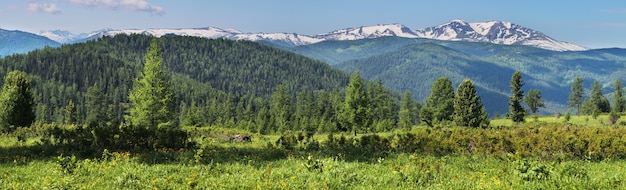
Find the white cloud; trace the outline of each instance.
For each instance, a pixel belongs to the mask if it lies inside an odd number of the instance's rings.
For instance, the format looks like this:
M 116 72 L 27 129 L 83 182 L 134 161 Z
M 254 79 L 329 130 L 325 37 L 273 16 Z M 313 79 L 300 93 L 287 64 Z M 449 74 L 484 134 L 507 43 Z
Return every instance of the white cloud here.
M 61 9 L 58 8 L 56 4 L 52 3 L 29 3 L 29 5 L 27 9 L 34 12 L 39 12 L 53 14 L 57 14 L 62 13 Z
M 102 9 L 121 10 L 136 11 L 140 11 L 147 12 L 153 15 L 162 15 L 165 13 L 163 7 L 153 5 L 149 3 L 144 0 L 66 0 L 67 2 L 84 6 L 101 8 Z

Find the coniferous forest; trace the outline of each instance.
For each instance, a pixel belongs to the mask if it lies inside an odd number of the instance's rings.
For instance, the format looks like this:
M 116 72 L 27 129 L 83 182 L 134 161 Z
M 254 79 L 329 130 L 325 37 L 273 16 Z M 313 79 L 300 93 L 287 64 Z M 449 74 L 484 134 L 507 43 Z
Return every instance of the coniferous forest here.
M 335 121 L 336 101 L 340 101 L 344 89 L 348 82 L 349 75 L 323 63 L 298 55 L 252 42 L 217 39 L 213 40 L 193 37 L 172 36 L 160 38 L 158 42 L 163 52 L 163 66 L 171 80 L 176 101 L 176 121 L 184 125 L 223 125 L 253 130 L 276 131 L 276 128 L 265 129 L 244 123 L 271 117 L 273 94 L 286 92 L 285 99 L 276 100 L 289 106 L 285 108 L 289 117 L 311 117 L 329 123 Z M 118 125 L 123 122 L 129 103 L 128 95 L 138 74 L 143 67 L 143 59 L 151 37 L 142 35 L 120 35 L 113 37 L 105 37 L 95 41 L 33 51 L 27 54 L 10 56 L 0 60 L 2 75 L 13 70 L 19 70 L 27 73 L 32 80 L 36 118 L 36 122 L 49 123 L 64 123 L 66 108 L 70 101 L 75 105 L 76 121 L 72 124 L 85 124 L 91 116 L 89 110 L 103 110 L 103 117 L 99 119 L 112 125 Z M 327 130 L 334 130 L 337 126 L 326 126 Z M 101 106 L 95 108 L 89 106 Z

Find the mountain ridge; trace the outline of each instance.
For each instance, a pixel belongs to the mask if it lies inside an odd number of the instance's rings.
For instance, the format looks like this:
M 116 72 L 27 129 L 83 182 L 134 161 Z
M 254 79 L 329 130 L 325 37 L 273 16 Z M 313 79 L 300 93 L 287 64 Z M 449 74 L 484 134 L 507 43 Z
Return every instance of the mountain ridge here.
M 502 21 L 474 22 L 469 23 L 460 19 L 456 19 L 440 25 L 417 30 L 413 30 L 406 26 L 398 23 L 388 24 L 381 24 L 340 29 L 325 33 L 314 35 L 308 35 L 293 33 L 247 33 L 232 29 L 223 29 L 215 27 L 193 28 L 181 28 L 165 29 L 161 28 L 139 29 L 108 29 L 89 33 L 83 41 L 94 39 L 104 36 L 111 36 L 122 33 L 129 34 L 146 34 L 153 35 L 158 37 L 169 34 L 185 36 L 192 36 L 210 38 L 224 38 L 236 40 L 262 41 L 290 46 L 296 46 L 307 45 L 317 43 L 324 41 L 336 40 L 340 41 L 366 39 L 392 36 L 410 38 L 422 38 L 453 41 L 486 42 L 495 44 L 514 45 L 527 45 L 555 51 L 577 51 L 588 50 L 587 48 L 566 42 L 556 40 L 538 31 L 508 22 Z M 68 40 L 54 36 L 59 42 Z
M 18 53 L 26 53 L 35 49 L 47 47 L 57 47 L 61 45 L 61 44 L 45 37 L 30 33 L 17 30 L 8 30 L 0 29 L 0 58 L 6 56 Z

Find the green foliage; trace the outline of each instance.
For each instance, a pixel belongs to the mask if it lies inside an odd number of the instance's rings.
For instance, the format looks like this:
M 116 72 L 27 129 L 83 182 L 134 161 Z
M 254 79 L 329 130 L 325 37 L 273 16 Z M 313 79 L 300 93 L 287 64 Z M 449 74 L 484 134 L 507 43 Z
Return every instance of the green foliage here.
M 611 109 L 609 101 L 606 97 L 603 96 L 602 88 L 597 80 L 595 80 L 591 88 L 590 97 L 583 102 L 582 111 L 583 113 L 587 114 L 591 114 L 597 116 L 597 114 L 602 113 L 606 113 L 610 112 Z
M 515 170 L 518 176 L 524 181 L 549 180 L 551 174 L 551 170 L 545 164 L 538 161 L 532 160 L 522 159 L 524 160 L 519 160 L 515 161 L 515 166 L 516 164 Z
M 541 91 L 537 89 L 531 89 L 526 93 L 528 94 L 524 97 L 524 101 L 529 108 L 530 108 L 533 115 L 536 115 L 539 108 L 545 107 L 544 100 L 543 100 L 541 95 Z
M 417 114 L 419 109 L 417 105 L 413 100 L 410 91 L 406 91 L 403 96 L 399 113 L 399 120 L 398 124 L 402 129 L 409 130 L 417 123 L 417 118 L 419 117 Z
M 67 156 L 59 155 L 56 160 L 60 167 L 62 173 L 67 174 L 74 174 L 74 172 L 77 168 L 78 167 L 77 160 L 75 155 L 69 156 Z
M 398 116 L 398 112 L 399 108 L 396 103 L 399 98 L 392 97 L 391 93 L 384 87 L 381 80 L 377 80 L 376 82 L 368 82 L 366 87 L 367 89 L 367 96 L 369 99 L 369 109 L 367 113 L 371 119 L 372 125 L 374 125 L 374 130 L 380 132 L 385 131 L 389 131 L 393 127 L 395 127 L 397 122 Z
M 293 113 L 292 108 L 292 104 L 289 96 L 284 86 L 282 85 L 278 85 L 275 92 L 272 95 L 271 99 L 270 110 L 271 122 L 274 130 L 281 132 L 291 130 L 292 125 L 291 122 L 291 116 Z
M 161 51 L 158 46 L 157 39 L 154 37 L 145 57 L 145 63 L 143 71 L 135 83 L 129 97 L 132 106 L 129 111 L 129 115 L 130 125 L 125 127 L 124 135 L 122 139 L 127 139 L 133 146 L 160 148 L 166 147 L 175 148 L 184 147 L 187 135 L 174 123 L 174 108 L 175 98 L 172 92 L 169 77 L 163 70 L 162 65 L 163 60 Z
M 348 85 L 346 89 L 346 95 L 345 100 L 338 116 L 342 126 L 353 131 L 356 137 L 357 131 L 366 130 L 371 124 L 372 119 L 369 115 L 369 99 L 366 87 L 363 80 L 360 76 L 357 70 L 351 77 Z
M 572 83 L 571 88 L 571 92 L 568 101 L 570 107 L 576 107 L 578 115 L 580 115 L 580 108 L 583 101 L 583 96 L 585 93 L 583 87 L 583 79 L 580 77 L 576 77 Z
M 0 129 L 4 132 L 9 132 L 16 129 L 18 127 L 27 127 L 31 125 L 35 119 L 34 108 L 34 99 L 31 90 L 31 83 L 24 72 L 20 71 L 11 71 L 5 76 L 4 83 L 2 90 L 0 93 Z
M 468 79 L 466 79 L 458 86 L 454 101 L 454 122 L 459 126 L 471 127 L 475 128 L 480 127 L 486 127 L 490 124 L 485 109 L 482 104 L 481 98 L 478 96 L 473 83 Z
M 76 114 L 76 110 L 74 102 L 71 100 L 70 100 L 65 108 L 64 123 L 65 124 L 71 125 L 72 124 L 76 124 L 76 119 L 77 121 Z
M 526 110 L 522 107 L 523 97 L 523 92 L 521 88 L 524 84 L 521 73 L 519 70 L 513 74 L 511 78 L 510 85 L 512 95 L 510 96 L 509 97 L 509 111 L 510 115 L 509 115 L 512 120 L 517 123 L 522 122 L 524 122 L 524 118 L 526 114 Z
M 345 137 L 329 134 L 308 136 L 304 133 L 285 133 L 284 137 L 292 146 L 288 149 L 277 140 L 284 136 L 253 135 L 253 143 L 220 142 L 215 140 L 221 135 L 242 133 L 232 129 L 209 127 L 186 127 L 201 146 L 194 149 L 125 152 L 107 149 L 88 156 L 73 155 L 70 149 L 56 149 L 52 146 L 41 149 L 36 146 L 11 146 L 6 144 L 8 136 L 2 136 L 3 147 L 0 151 L 0 182 L 0 189 L 43 189 L 47 188 L 88 189 L 112 188 L 165 189 L 191 188 L 210 189 L 286 188 L 303 189 L 328 188 L 355 189 L 381 188 L 386 189 L 465 189 L 480 188 L 515 189 L 519 188 L 618 189 L 626 185 L 626 181 L 621 177 L 625 171 L 623 159 L 626 155 L 622 135 L 625 129 L 610 127 L 584 127 L 558 123 L 544 123 L 538 126 L 531 122 L 522 127 L 509 127 L 481 129 L 477 128 L 454 127 L 437 129 L 416 127 L 410 132 L 385 133 Z
M 421 110 L 421 118 L 431 122 L 452 121 L 452 117 L 454 112 L 454 98 L 455 96 L 451 81 L 447 77 L 443 77 L 437 79 L 432 86 L 430 95 L 426 98 L 425 105 Z
M 162 67 L 163 61 L 162 54 L 157 42 L 158 42 L 156 38 L 154 38 L 145 56 L 145 63 L 143 71 L 134 84 L 129 97 L 132 106 L 129 111 L 130 114 L 128 119 L 133 126 L 145 128 L 151 131 L 155 131 L 159 125 L 173 121 L 175 96 L 172 92 L 169 78 Z
M 569 122 L 571 118 L 571 114 L 569 110 L 567 111 L 566 112 L 564 118 L 565 122 Z
M 85 95 L 86 103 L 85 107 L 87 112 L 85 122 L 89 126 L 93 127 L 100 126 L 105 126 L 107 121 L 106 108 L 106 98 L 103 93 L 97 85 L 89 87 Z

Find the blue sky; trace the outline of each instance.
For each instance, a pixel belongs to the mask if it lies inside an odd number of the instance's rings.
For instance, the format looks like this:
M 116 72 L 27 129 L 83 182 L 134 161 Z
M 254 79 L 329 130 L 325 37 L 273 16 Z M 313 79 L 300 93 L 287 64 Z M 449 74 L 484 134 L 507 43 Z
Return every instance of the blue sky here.
M 404 1 L 394 0 L 310 0 L 306 1 L 290 0 L 1 0 L 0 5 L 0 29 L 21 30 L 35 33 L 41 30 L 60 29 L 77 33 L 88 32 L 105 28 L 121 29 L 138 28 L 195 28 L 211 26 L 226 29 L 232 28 L 245 32 L 287 32 L 313 35 L 344 28 L 380 24 L 399 23 L 414 29 L 420 29 L 441 24 L 454 19 L 461 19 L 471 22 L 498 20 L 511 22 L 540 31 L 556 39 L 592 48 L 618 47 L 626 48 L 626 1 L 620 0 L 592 1 L 566 0 L 526 0 L 522 1 L 466 0 L 442 0 L 428 1 L 408 0 Z

